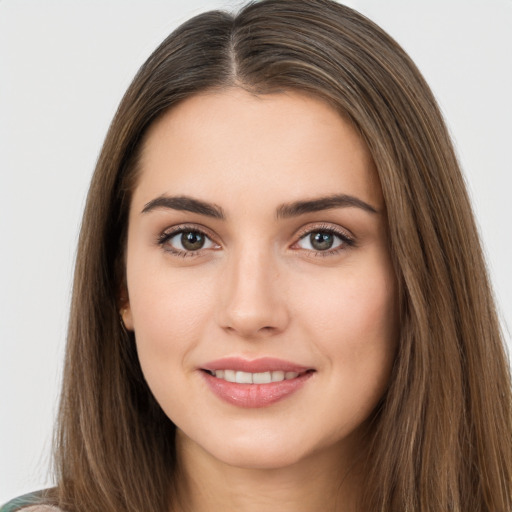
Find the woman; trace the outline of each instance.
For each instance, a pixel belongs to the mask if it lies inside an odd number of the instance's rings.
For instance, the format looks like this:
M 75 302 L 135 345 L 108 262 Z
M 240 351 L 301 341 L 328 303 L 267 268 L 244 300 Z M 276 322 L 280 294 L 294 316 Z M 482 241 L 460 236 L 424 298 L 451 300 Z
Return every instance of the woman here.
M 267 509 L 272 510 L 511 510 L 510 379 L 470 205 L 445 126 L 432 95 L 413 63 L 387 34 L 354 11 L 326 0 L 269 0 L 246 6 L 235 18 L 217 11 L 196 17 L 175 31 L 144 64 L 122 101 L 105 142 L 91 186 L 79 244 L 56 452 L 58 486 L 35 499 L 66 511 Z

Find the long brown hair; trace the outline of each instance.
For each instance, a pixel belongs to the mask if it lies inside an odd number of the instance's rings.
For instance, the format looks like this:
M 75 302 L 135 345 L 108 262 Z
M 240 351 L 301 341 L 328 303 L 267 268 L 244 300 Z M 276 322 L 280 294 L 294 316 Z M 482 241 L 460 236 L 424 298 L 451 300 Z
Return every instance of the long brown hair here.
M 377 169 L 387 207 L 390 246 L 398 281 L 401 328 L 398 352 L 388 392 L 379 405 L 369 446 L 368 478 L 360 509 L 374 512 L 477 511 L 512 511 L 511 389 L 508 366 L 476 228 L 464 184 L 443 119 L 430 90 L 414 64 L 394 40 L 361 14 L 329 0 L 265 0 L 247 5 L 235 16 L 216 11 L 197 16 L 172 33 L 143 65 L 123 98 L 106 138 L 90 188 L 79 241 L 56 448 L 57 488 L 51 499 L 69 512 L 167 511 L 172 504 L 172 483 L 175 475 L 174 426 L 161 410 L 145 383 L 137 358 L 133 336 L 124 331 L 118 317 L 124 276 L 123 254 L 130 198 L 137 181 L 137 157 L 147 129 L 161 115 L 182 100 L 206 89 L 239 86 L 258 94 L 294 89 L 324 99 L 354 125 L 369 147 Z

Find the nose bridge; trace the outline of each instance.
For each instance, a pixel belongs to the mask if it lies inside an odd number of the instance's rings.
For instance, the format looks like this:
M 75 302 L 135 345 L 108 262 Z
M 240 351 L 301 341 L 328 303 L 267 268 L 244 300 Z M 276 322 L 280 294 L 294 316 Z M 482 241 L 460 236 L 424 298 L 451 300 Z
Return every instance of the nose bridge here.
M 246 337 L 259 336 L 279 332 L 284 329 L 288 321 L 288 317 L 278 264 L 276 257 L 271 247 L 256 243 L 252 241 L 241 245 L 232 253 L 226 266 L 222 287 L 222 299 L 219 303 L 221 309 L 219 318 L 221 326 L 225 329 L 236 332 L 240 335 Z

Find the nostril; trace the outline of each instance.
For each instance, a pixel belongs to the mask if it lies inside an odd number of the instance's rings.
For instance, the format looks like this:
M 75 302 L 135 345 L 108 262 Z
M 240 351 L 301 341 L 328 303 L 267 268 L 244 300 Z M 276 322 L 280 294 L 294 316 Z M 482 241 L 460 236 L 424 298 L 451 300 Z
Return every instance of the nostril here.
M 249 284 L 245 283 L 234 286 L 225 286 L 225 295 L 218 303 L 216 317 L 218 324 L 225 332 L 230 334 L 235 333 L 245 338 L 274 335 L 286 329 L 289 319 L 287 303 L 283 296 L 279 294 L 270 286 L 265 286 L 261 281 L 257 287 L 251 279 Z

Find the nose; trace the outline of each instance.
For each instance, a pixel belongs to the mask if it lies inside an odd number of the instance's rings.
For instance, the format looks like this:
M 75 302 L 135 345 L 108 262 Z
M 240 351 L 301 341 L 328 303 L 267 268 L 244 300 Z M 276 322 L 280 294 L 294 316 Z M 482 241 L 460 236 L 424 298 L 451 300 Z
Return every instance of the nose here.
M 286 294 L 277 264 L 273 255 L 260 249 L 252 250 L 248 249 L 232 255 L 223 274 L 218 309 L 218 323 L 226 332 L 235 333 L 244 338 L 259 338 L 271 336 L 283 332 L 289 323 L 289 312 L 287 306 Z

